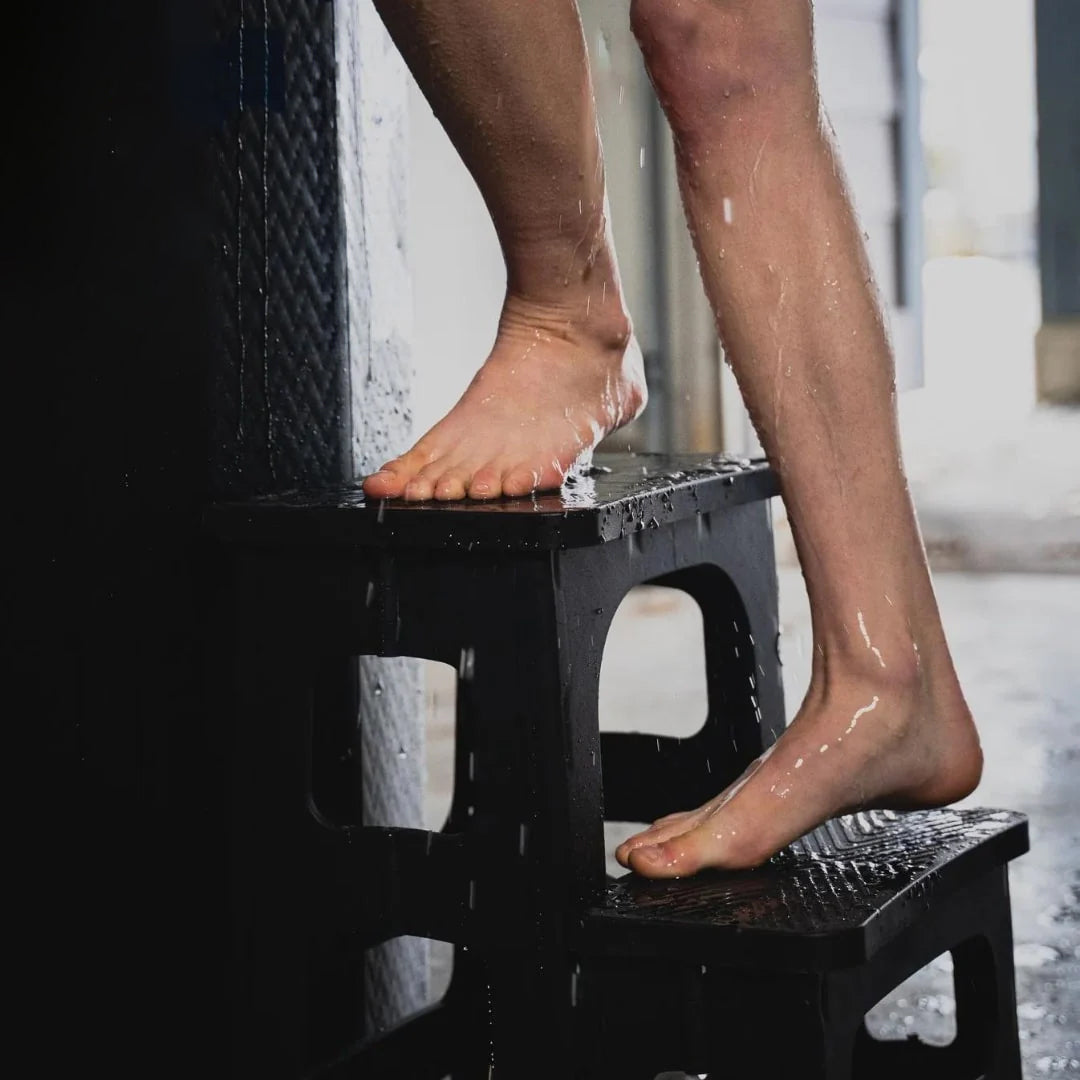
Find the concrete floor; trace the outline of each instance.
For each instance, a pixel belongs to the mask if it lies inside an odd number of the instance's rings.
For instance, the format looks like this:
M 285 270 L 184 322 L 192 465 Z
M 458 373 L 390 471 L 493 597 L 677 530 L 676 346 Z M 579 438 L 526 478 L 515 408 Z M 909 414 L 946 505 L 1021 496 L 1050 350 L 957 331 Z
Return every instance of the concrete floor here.
M 911 486 L 932 565 L 946 570 L 1013 571 L 1080 573 L 1080 470 L 1075 466 L 1080 446 L 1080 409 L 1043 406 L 1012 422 L 992 439 L 985 433 L 958 446 L 954 434 L 950 440 L 909 439 L 906 455 Z
M 1080 1073 L 1080 791 L 1074 771 L 1080 763 L 1080 576 L 940 573 L 935 582 L 959 673 L 981 730 L 987 761 L 984 782 L 969 803 L 1014 808 L 1031 816 L 1032 851 L 1011 870 L 1019 1011 L 1026 1077 Z M 643 589 L 631 594 L 615 618 L 601 681 L 601 715 L 604 728 L 688 735 L 704 715 L 705 692 L 701 658 L 701 617 L 693 600 L 672 590 Z M 947 1041 L 955 1025 L 949 957 L 943 957 L 901 986 L 871 1013 L 871 1027 L 883 1038 L 917 1033 L 930 1041 Z M 440 822 L 450 801 L 454 672 L 432 664 L 428 672 L 428 823 Z M 810 635 L 805 593 L 797 570 L 781 571 L 782 648 L 789 716 L 799 703 L 809 675 Z M 432 990 L 445 986 L 448 958 L 444 949 L 433 949 Z M 609 827 L 609 851 L 620 836 Z

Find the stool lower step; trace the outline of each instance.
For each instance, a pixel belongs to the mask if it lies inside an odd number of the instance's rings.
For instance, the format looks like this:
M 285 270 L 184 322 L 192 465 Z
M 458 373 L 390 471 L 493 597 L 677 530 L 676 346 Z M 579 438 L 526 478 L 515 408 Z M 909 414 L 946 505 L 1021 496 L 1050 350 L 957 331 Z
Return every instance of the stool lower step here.
M 988 809 L 948 809 L 902 813 L 872 811 L 829 821 L 754 871 L 706 873 L 684 881 L 648 881 L 629 875 L 612 884 L 583 921 L 578 944 L 584 976 L 580 1023 L 584 1033 L 592 1079 L 651 1080 L 667 1068 L 708 1075 L 798 1076 L 804 1080 L 874 1080 L 918 1074 L 923 1080 L 1020 1080 L 1007 872 L 1007 862 L 1028 850 L 1027 821 L 1021 814 Z M 906 978 L 945 951 L 953 953 L 958 1037 L 946 1048 L 873 1041 L 865 1031 L 865 1012 Z
M 629 875 L 608 886 L 603 902 L 589 911 L 583 932 L 589 954 L 668 956 L 795 970 L 826 970 L 866 962 L 885 941 L 919 918 L 940 890 L 948 890 L 1024 853 L 1028 849 L 1027 819 L 1015 812 L 983 809 L 946 809 L 914 812 L 868 811 L 831 820 L 787 848 L 763 867 L 750 871 L 705 873 L 689 880 L 651 881 Z

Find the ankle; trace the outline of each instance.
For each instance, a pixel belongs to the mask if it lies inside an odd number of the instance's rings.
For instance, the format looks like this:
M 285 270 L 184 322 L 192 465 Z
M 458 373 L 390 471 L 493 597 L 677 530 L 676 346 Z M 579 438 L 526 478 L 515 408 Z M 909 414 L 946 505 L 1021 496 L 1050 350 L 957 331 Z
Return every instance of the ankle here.
M 502 241 L 507 271 L 507 294 L 510 301 L 517 300 L 544 313 L 557 312 L 560 323 L 568 319 L 574 324 L 588 323 L 608 336 L 630 338 L 629 321 L 622 294 L 605 198 L 590 206 L 570 207 L 551 227 L 532 237 L 515 237 L 512 243 Z
M 633 326 L 616 283 L 613 289 L 602 289 L 595 298 L 591 292 L 567 289 L 555 297 L 508 292 L 502 310 L 499 329 L 500 335 L 533 336 L 537 333 L 552 339 L 568 341 L 585 346 L 591 350 L 610 354 L 613 362 L 618 362 L 625 352 L 633 337 Z
M 834 690 L 857 685 L 875 693 L 908 695 L 922 692 L 927 682 L 928 668 L 921 653 L 919 643 L 909 634 L 880 635 L 870 639 L 868 644 L 856 630 L 856 635 L 842 633 L 815 643 L 813 680 L 827 696 Z

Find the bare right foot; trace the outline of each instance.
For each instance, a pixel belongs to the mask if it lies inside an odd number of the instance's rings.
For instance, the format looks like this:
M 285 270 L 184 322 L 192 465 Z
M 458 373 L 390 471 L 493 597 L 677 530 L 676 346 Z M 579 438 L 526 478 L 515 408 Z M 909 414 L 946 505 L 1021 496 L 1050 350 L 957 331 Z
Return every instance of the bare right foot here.
M 388 463 L 364 481 L 364 492 L 372 497 L 423 500 L 493 499 L 502 495 L 523 496 L 537 490 L 559 488 L 572 466 L 609 434 L 638 416 L 648 399 L 641 354 L 619 297 L 604 285 L 572 303 L 535 303 L 511 296 L 505 303 L 496 342 L 490 355 L 455 407 L 408 452 Z
M 751 765 L 739 780 L 700 808 L 664 818 L 619 846 L 617 857 L 622 864 L 648 877 L 680 877 L 707 867 L 741 869 L 758 865 L 784 846 L 833 816 L 868 808 L 906 809 L 940 807 L 971 794 L 981 776 L 982 758 L 978 736 L 940 635 L 930 634 L 921 656 L 910 636 L 902 632 L 867 648 L 854 664 L 850 655 L 819 661 L 808 694 L 796 717 L 774 746 Z

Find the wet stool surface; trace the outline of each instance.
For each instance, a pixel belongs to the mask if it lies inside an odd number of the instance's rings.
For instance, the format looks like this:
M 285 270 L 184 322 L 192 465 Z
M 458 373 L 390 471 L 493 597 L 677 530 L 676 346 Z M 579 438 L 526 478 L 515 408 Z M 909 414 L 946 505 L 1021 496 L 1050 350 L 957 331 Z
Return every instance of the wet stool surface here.
M 751 1075 L 771 1077 L 832 1080 L 1021 1080 L 1007 869 L 1009 861 L 1028 850 L 1027 819 L 1009 811 L 964 808 L 901 813 L 865 812 L 834 819 L 803 837 L 755 871 L 704 873 L 687 880 L 653 882 L 627 877 L 609 885 L 603 900 L 588 910 L 580 926 L 588 1075 L 608 1080 L 651 1080 L 674 1067 L 691 1075 Z M 947 951 L 953 959 L 956 1035 L 947 1046 L 874 1038 L 865 1024 L 866 1012 L 905 979 Z
M 507 551 L 583 547 L 607 542 L 684 519 L 779 495 L 778 480 L 763 459 L 683 454 L 597 454 L 591 467 L 569 477 L 561 490 L 523 498 L 476 501 L 411 503 L 400 500 L 372 500 L 365 497 L 359 483 L 311 492 L 296 491 L 234 504 L 220 504 L 208 510 L 207 524 L 221 539 L 309 545 L 322 544 L 375 547 L 414 547 Z
M 1016 812 L 982 809 L 943 809 L 912 812 L 868 811 L 831 820 L 789 846 L 762 867 L 750 871 L 705 873 L 688 880 L 652 881 L 629 875 L 608 886 L 603 902 L 590 910 L 583 925 L 589 952 L 678 957 L 775 969 L 826 970 L 868 962 L 883 944 L 919 919 L 939 892 L 948 892 L 1029 850 L 1027 819 Z

